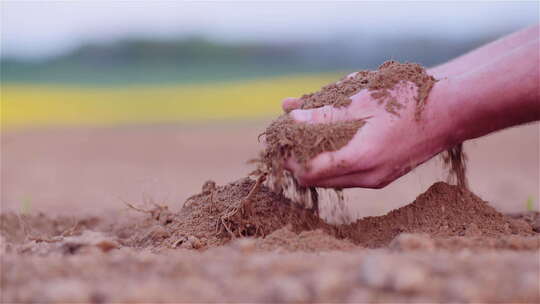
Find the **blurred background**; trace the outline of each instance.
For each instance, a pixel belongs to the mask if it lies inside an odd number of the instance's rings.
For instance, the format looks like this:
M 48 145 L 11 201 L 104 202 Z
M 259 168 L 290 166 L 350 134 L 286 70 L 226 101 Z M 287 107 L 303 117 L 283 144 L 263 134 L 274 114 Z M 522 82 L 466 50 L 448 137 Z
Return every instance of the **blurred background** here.
M 427 66 L 439 64 L 492 40 L 539 21 L 539 2 L 216 2 L 161 2 L 115 1 L 35 2 L 1 1 L 1 61 L 2 207 L 26 211 L 53 209 L 57 211 L 120 209 L 122 200 L 137 202 L 155 200 L 177 208 L 209 178 L 221 184 L 243 177 L 251 168 L 244 162 L 255 156 L 260 148 L 257 138 L 269 121 L 281 112 L 280 99 L 289 96 L 300 96 L 353 71 L 375 68 L 387 59 L 417 62 Z M 505 131 L 468 143 L 472 189 L 499 208 L 510 212 L 538 206 L 539 135 L 538 123 Z M 446 177 L 435 159 L 383 190 L 352 190 L 348 192 L 351 207 L 359 216 L 380 214 L 409 202 L 435 181 Z

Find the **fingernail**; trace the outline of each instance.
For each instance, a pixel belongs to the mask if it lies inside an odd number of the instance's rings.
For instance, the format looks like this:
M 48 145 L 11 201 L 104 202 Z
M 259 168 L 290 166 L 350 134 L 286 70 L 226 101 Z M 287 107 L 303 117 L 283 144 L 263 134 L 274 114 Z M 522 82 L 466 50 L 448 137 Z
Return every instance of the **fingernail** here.
M 306 122 L 311 121 L 312 117 L 312 111 L 310 110 L 293 110 L 290 115 L 291 115 L 294 120 L 301 122 Z

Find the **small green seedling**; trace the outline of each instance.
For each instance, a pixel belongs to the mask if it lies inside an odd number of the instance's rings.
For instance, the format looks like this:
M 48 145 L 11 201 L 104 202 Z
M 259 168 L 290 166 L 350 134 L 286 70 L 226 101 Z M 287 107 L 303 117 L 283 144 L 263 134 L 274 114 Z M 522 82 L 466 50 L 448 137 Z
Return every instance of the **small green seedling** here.
M 29 214 L 31 211 L 32 205 L 32 201 L 31 197 L 27 196 L 28 197 L 25 197 L 21 200 L 20 211 L 21 214 Z
M 534 203 L 534 201 L 535 201 L 533 196 L 529 196 L 526 201 L 526 207 L 527 211 L 536 211 L 537 208 L 536 207 Z

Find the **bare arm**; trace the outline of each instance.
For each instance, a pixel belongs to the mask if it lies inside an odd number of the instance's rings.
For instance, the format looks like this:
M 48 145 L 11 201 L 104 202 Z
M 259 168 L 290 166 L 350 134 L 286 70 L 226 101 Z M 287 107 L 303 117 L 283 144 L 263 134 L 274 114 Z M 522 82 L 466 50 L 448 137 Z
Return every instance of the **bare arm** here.
M 439 100 L 433 101 L 439 103 L 448 102 L 448 115 L 455 118 L 453 126 L 455 132 L 454 142 L 461 142 L 468 139 L 475 138 L 500 129 L 533 121 L 540 119 L 540 64 L 539 60 L 540 52 L 538 36 L 535 41 L 531 41 L 523 45 L 479 68 L 462 74 L 456 77 L 449 77 L 448 81 L 444 81 L 440 84 L 445 87 L 445 100 Z
M 500 129 L 533 121 L 540 120 L 540 49 L 538 36 L 520 35 L 520 46 L 505 43 L 484 47 L 453 61 L 445 68 L 448 75 L 435 84 L 428 98 L 421 123 L 414 119 L 414 102 L 410 102 L 417 90 L 396 90 L 392 93 L 405 106 L 399 119 L 388 113 L 374 101 L 368 93 L 363 91 L 351 97 L 352 103 L 348 108 L 338 108 L 326 107 L 308 110 L 294 110 L 290 113 L 294 119 L 311 123 L 325 123 L 329 120 L 350 119 L 371 116 L 370 120 L 347 145 L 338 151 L 322 153 L 310 161 L 310 169 L 306 170 L 291 161 L 289 167 L 302 184 L 326 187 L 355 187 L 378 188 L 383 187 L 440 152 L 466 140 L 478 137 Z M 497 56 L 492 56 L 491 51 L 495 52 Z
M 469 52 L 445 63 L 430 69 L 429 73 L 439 79 L 446 77 L 456 76 L 463 73 L 482 66 L 501 56 L 503 56 L 513 49 L 518 48 L 528 43 L 537 39 L 540 35 L 540 25 L 534 25 L 491 42 Z

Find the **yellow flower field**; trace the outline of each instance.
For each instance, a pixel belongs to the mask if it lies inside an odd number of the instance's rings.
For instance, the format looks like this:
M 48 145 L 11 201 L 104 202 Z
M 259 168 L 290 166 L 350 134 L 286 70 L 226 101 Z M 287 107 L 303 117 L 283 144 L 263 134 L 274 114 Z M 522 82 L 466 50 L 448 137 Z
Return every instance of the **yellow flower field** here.
M 317 90 L 323 85 L 333 81 L 339 76 L 335 74 L 322 74 L 324 75 L 291 76 L 238 82 L 188 85 L 115 87 L 108 88 L 30 85 L 1 85 L 1 123 L 3 128 L 31 126 L 66 125 L 106 125 L 144 123 L 213 121 L 253 119 L 275 116 L 281 112 L 280 101 L 283 97 L 296 96 Z

